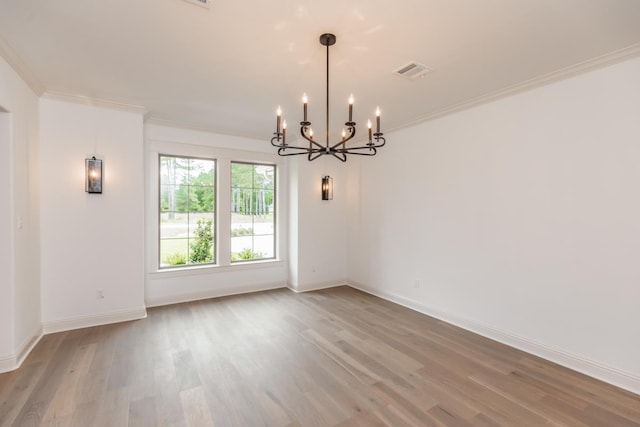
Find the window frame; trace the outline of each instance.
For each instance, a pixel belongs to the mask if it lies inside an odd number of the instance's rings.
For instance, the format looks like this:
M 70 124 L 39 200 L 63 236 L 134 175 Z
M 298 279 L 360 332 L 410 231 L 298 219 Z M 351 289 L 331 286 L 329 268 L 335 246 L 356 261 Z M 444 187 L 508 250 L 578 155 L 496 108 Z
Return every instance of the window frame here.
M 167 154 L 163 152 L 159 152 L 157 156 L 157 176 L 158 180 L 157 189 L 157 261 L 157 269 L 161 271 L 177 269 L 188 269 L 206 266 L 213 266 L 218 265 L 218 214 L 219 210 L 218 171 L 218 160 L 213 157 L 172 154 Z M 163 157 L 170 157 L 180 159 L 213 161 L 214 167 L 213 187 L 214 191 L 213 206 L 213 219 L 212 226 L 214 235 L 213 242 L 213 261 L 205 263 L 198 263 L 174 265 L 162 266 L 161 254 L 162 250 L 161 226 L 162 222 L 162 198 L 161 194 L 162 190 L 162 182 L 161 178 L 162 162 Z M 189 197 L 190 185 L 187 188 L 187 197 Z M 189 246 L 191 239 L 187 237 Z M 188 218 L 187 223 L 189 227 L 190 222 Z M 188 215 L 192 212 L 187 212 Z
M 242 164 L 254 166 L 272 166 L 274 171 L 273 194 L 273 204 L 274 208 L 273 217 L 273 246 L 272 250 L 273 256 L 269 257 L 258 258 L 243 260 L 232 260 L 231 257 L 233 252 L 230 249 L 229 256 L 231 265 L 243 264 L 247 263 L 274 260 L 277 260 L 278 218 L 279 209 L 278 202 L 278 181 L 279 169 L 278 165 L 274 163 L 239 160 L 235 160 L 231 159 L 229 163 L 229 189 L 230 193 L 229 202 L 229 208 L 232 206 L 233 188 L 233 177 L 232 173 L 234 164 Z M 230 220 L 230 225 L 232 225 L 232 218 L 233 212 L 229 209 Z M 233 236 L 230 236 L 229 242 L 231 247 Z M 252 185 L 251 191 L 256 190 Z M 251 234 L 252 238 L 255 237 L 255 234 Z M 231 226 L 229 231 L 231 232 Z
M 289 161 L 265 148 L 261 141 L 257 141 L 220 135 L 158 127 L 154 125 L 149 128 L 145 143 L 145 169 L 144 173 L 145 187 L 144 197 L 145 212 L 140 224 L 145 230 L 145 269 L 149 286 L 169 289 L 177 285 L 171 285 L 173 278 L 194 277 L 192 286 L 197 294 L 202 287 L 209 287 L 195 277 L 215 274 L 230 275 L 229 280 L 233 281 L 237 274 L 244 277 L 254 270 L 263 270 L 271 277 L 276 272 L 286 268 L 288 249 L 290 244 L 287 220 L 289 216 Z M 216 217 L 217 245 L 216 264 L 195 264 L 173 268 L 159 268 L 159 229 L 158 225 L 159 189 L 159 161 L 157 157 L 161 154 L 169 156 L 215 159 L 217 166 L 216 182 L 217 190 L 217 213 Z M 230 230 L 230 197 L 231 161 L 259 164 L 276 165 L 276 201 L 275 258 L 255 260 L 239 263 L 231 263 Z M 253 280 L 247 276 L 243 280 Z

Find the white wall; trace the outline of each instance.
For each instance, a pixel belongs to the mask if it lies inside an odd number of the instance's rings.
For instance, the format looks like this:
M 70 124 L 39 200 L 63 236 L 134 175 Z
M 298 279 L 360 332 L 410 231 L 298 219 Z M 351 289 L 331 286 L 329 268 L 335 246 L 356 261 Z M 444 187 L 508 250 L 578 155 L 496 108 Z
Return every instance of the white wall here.
M 640 197 L 640 59 L 633 59 L 387 135 L 388 147 L 377 158 L 360 161 L 358 202 L 350 203 L 350 280 L 357 286 L 517 346 L 640 393 Z
M 347 273 L 347 172 L 353 159 L 351 158 L 345 163 L 328 156 L 309 162 L 305 156 L 289 157 L 291 166 L 292 193 L 291 200 L 296 202 L 291 206 L 291 243 L 292 251 L 289 281 L 289 286 L 297 291 L 303 291 L 346 283 Z M 332 176 L 334 187 L 334 199 L 329 201 L 321 201 L 321 179 L 326 175 Z
M 12 169 L 11 154 L 11 115 L 6 112 L 0 112 L 0 200 L 5 200 L 10 202 L 2 205 L 0 212 L 0 329 L 0 358 L 11 357 L 14 351 L 14 317 L 13 308 L 14 294 L 13 271 L 13 233 L 12 210 L 13 206 L 12 197 Z
M 46 98 L 40 100 L 41 210 L 42 312 L 46 332 L 144 317 L 144 224 L 143 118 L 140 112 L 95 107 Z M 84 192 L 84 159 L 93 155 L 103 160 L 103 194 L 89 194 Z M 104 299 L 97 299 L 97 289 L 103 290 Z
M 0 110 L 4 110 L 0 126 L 0 197 L 3 202 L 0 209 L 0 238 L 2 242 L 0 246 L 0 338 L 0 372 L 17 367 L 30 347 L 36 342 L 41 333 L 40 321 L 39 276 L 39 238 L 37 160 L 38 108 L 37 97 L 15 71 L 0 57 Z
M 287 163 L 275 154 L 268 143 L 251 139 L 152 124 L 145 125 L 146 166 L 146 283 L 145 300 L 148 306 L 152 306 L 282 287 L 287 284 L 288 236 L 288 172 Z M 157 257 L 158 251 L 157 213 L 158 199 L 158 157 L 159 153 L 178 155 L 214 158 L 218 160 L 217 175 L 219 198 L 229 199 L 230 173 L 228 166 L 230 161 L 264 162 L 277 165 L 277 189 L 276 237 L 278 241 L 278 260 L 230 265 L 230 222 L 223 212 L 219 212 L 216 230 L 218 250 L 218 265 L 183 269 L 159 270 Z

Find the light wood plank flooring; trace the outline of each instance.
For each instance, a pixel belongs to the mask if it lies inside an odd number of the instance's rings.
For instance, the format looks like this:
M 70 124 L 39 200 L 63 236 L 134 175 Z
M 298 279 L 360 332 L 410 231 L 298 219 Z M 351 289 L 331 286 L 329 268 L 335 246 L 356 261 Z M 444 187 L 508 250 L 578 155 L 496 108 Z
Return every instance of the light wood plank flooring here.
M 44 336 L 20 370 L 0 375 L 0 426 L 347 426 L 640 426 L 640 397 L 402 307 L 346 287 L 301 294 L 297 294 L 285 289 L 150 309 L 147 319 Z

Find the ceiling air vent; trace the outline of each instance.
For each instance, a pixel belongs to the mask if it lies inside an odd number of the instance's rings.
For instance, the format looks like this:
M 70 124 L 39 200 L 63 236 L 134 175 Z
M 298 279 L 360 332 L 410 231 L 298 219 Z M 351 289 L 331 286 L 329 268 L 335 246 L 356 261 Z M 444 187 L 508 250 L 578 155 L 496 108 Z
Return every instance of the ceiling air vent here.
M 409 80 L 413 80 L 424 76 L 434 70 L 422 64 L 412 61 L 395 70 L 394 69 L 393 74 Z
M 201 6 L 206 8 L 210 8 L 210 2 L 211 4 L 212 0 L 184 0 L 184 1 Z

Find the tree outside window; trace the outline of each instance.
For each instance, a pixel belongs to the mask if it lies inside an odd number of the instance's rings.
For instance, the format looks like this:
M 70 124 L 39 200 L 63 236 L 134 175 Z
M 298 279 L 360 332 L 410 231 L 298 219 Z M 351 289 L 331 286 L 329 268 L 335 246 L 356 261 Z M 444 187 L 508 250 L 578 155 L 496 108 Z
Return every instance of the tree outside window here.
M 161 268 L 198 264 L 208 264 L 215 263 L 215 160 L 160 155 L 160 238 L 159 263 Z
M 275 165 L 269 165 L 249 163 L 231 162 L 231 261 L 236 262 L 275 258 Z

